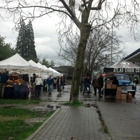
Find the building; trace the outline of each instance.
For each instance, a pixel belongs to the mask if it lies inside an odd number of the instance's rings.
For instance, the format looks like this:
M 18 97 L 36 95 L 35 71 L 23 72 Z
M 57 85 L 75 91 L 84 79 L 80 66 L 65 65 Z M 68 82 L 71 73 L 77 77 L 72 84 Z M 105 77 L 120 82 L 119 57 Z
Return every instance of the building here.
M 69 66 L 61 66 L 57 67 L 54 67 L 52 68 L 59 72 L 63 74 L 67 79 L 72 79 L 74 68 L 75 67 Z

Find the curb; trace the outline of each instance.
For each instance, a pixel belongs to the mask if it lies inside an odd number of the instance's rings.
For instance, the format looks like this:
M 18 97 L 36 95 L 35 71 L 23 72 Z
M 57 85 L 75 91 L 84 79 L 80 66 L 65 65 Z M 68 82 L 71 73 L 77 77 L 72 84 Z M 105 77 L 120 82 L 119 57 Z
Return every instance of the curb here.
M 34 132 L 25 140 L 32 140 L 37 133 L 51 120 L 58 112 L 60 109 L 61 108 L 58 108 L 45 122 Z

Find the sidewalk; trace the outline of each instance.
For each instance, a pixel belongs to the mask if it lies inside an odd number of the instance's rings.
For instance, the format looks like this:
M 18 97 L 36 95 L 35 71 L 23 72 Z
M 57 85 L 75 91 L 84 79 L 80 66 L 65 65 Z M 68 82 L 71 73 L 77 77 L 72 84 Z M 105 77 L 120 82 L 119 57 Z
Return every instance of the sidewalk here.
M 53 115 L 46 121 L 43 124 L 40 128 L 29 137 L 25 140 L 71 140 L 71 136 L 72 137 L 76 140 L 108 140 L 110 139 L 105 133 L 97 112 L 96 107 L 90 106 L 92 107 L 80 106 L 81 107 L 76 107 L 66 106 L 62 105 L 61 108 L 57 109 Z M 62 93 L 61 97 L 58 97 L 57 94 L 56 90 L 54 90 L 52 95 L 48 97 L 47 93 L 42 93 L 40 99 L 46 101 L 51 101 L 51 104 L 59 104 L 60 106 L 60 103 L 69 101 L 70 86 L 66 86 L 66 87 Z M 84 104 L 88 103 L 95 104 L 95 102 L 94 98 L 90 98 L 85 95 L 85 97 L 81 96 L 80 99 L 84 101 Z
M 137 91 L 135 96 L 132 100 L 131 102 L 123 101 L 115 101 L 107 99 L 105 101 L 97 102 L 97 104 L 105 121 L 110 132 L 113 140 L 140 140 L 140 85 L 137 85 Z

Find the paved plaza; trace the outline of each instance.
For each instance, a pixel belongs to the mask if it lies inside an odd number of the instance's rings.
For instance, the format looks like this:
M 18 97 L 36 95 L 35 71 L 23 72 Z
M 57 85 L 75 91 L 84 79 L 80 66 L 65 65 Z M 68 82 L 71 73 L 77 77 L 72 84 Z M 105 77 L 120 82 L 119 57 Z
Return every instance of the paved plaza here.
M 56 89 L 54 89 L 52 94 L 50 97 L 46 92 L 42 92 L 40 98 L 44 102 L 46 102 L 46 106 L 49 104 L 55 107 L 58 106 L 61 108 L 56 109 L 55 113 L 48 120 L 44 122 L 42 126 L 26 140 L 71 140 L 73 137 L 73 140 L 140 140 L 140 118 L 139 120 L 140 112 L 140 86 L 138 86 L 138 90 L 135 98 L 131 102 L 123 101 L 117 101 L 114 99 L 107 98 L 107 99 L 102 98 L 100 101 L 97 96 L 94 96 L 92 92 L 90 95 L 91 96 L 79 94 L 79 100 L 85 104 L 79 107 L 75 107 L 63 105 L 65 102 L 69 101 L 70 91 L 71 86 L 67 85 L 61 95 L 62 96 L 58 96 Z M 108 129 L 109 133 L 105 133 L 105 127 L 109 128 Z M 104 121 L 104 126 L 103 124 Z

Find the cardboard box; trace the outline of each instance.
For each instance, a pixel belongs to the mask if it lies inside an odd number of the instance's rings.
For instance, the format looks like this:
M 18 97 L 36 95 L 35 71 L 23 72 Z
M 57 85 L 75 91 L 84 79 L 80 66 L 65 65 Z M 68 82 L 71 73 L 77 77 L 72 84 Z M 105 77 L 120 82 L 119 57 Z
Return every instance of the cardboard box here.
M 127 100 L 132 100 L 132 95 L 133 94 L 129 93 L 127 95 Z
M 106 87 L 107 89 L 111 89 L 111 84 L 107 84 Z
M 106 84 L 111 84 L 112 83 L 111 80 L 106 80 Z
M 122 87 L 121 86 L 117 86 L 117 91 L 121 91 L 120 92 L 122 91 Z
M 122 100 L 126 100 L 127 98 L 127 94 L 121 94 L 122 98 Z
M 116 98 L 117 100 L 121 100 L 122 98 L 121 93 L 122 92 L 118 91 L 116 93 Z
M 112 89 L 116 89 L 117 88 L 116 84 L 112 84 L 111 87 Z

